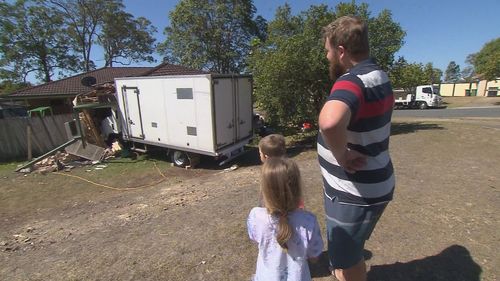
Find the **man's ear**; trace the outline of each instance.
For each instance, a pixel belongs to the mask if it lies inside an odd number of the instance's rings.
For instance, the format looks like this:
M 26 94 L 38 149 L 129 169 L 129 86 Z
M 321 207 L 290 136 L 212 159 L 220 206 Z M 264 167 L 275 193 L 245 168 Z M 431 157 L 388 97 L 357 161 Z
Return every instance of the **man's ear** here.
M 346 55 L 346 51 L 344 47 L 340 45 L 337 48 L 336 46 L 337 50 L 338 54 L 339 52 L 339 58 L 341 59 Z

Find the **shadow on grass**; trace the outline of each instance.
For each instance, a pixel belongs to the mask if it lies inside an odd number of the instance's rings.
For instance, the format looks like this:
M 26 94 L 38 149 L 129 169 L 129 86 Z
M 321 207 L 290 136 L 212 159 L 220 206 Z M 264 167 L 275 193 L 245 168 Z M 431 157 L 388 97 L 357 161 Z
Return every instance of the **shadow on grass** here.
M 392 136 L 402 134 L 414 133 L 414 132 L 422 130 L 444 130 L 445 128 L 437 124 L 418 122 L 394 122 L 391 127 L 391 134 Z
M 216 160 L 214 157 L 205 155 L 200 155 L 200 163 L 196 165 L 196 169 L 215 170 L 222 170 L 236 164 L 241 167 L 240 161 L 246 166 L 251 166 L 259 164 L 261 163 L 256 161 L 259 160 L 258 150 L 250 147 L 244 154 L 224 165 L 218 165 L 223 160 Z M 116 158 L 105 162 L 122 163 L 134 163 L 144 161 L 148 161 L 167 162 L 173 165 L 172 163 L 171 156 L 167 154 L 167 149 L 161 147 L 149 146 L 147 153 L 128 152 L 126 156 Z M 175 167 L 178 169 L 183 169 L 185 168 Z
M 460 245 L 452 245 L 436 255 L 405 263 L 398 263 L 383 265 L 373 265 L 368 273 L 368 281 L 384 280 L 385 281 L 398 281 L 402 280 L 411 281 L 429 280 L 450 281 L 479 281 L 482 270 L 480 266 L 473 260 L 468 250 L 464 247 Z
M 245 148 L 245 153 L 237 158 L 226 164 L 226 166 L 230 166 L 234 164 L 235 164 L 241 167 L 257 166 L 262 164 L 261 163 L 258 147 L 253 146 L 249 146 Z
M 482 270 L 480 266 L 473 260 L 468 250 L 464 247 L 460 245 L 452 245 L 436 255 L 405 263 L 398 263 L 383 265 L 372 265 L 368 274 L 367 281 L 377 281 L 381 280 L 388 281 L 399 281 L 403 280 L 408 281 L 433 280 L 440 281 L 479 281 Z M 328 255 L 325 250 L 316 263 L 309 263 L 310 272 L 313 278 L 326 277 L 331 275 L 329 268 Z M 373 256 L 370 251 L 364 250 L 364 256 L 365 260 L 369 260 Z

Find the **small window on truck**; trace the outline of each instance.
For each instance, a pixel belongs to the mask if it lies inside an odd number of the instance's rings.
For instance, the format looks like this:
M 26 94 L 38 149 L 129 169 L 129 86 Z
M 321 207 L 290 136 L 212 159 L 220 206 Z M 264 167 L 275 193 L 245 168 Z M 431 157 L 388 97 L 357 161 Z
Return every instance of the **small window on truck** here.
M 432 94 L 432 89 L 430 87 L 426 87 L 424 88 L 423 88 L 422 92 L 423 90 L 423 94 L 424 93 Z
M 193 99 L 193 89 L 191 88 L 177 88 L 176 91 L 177 95 L 177 99 Z

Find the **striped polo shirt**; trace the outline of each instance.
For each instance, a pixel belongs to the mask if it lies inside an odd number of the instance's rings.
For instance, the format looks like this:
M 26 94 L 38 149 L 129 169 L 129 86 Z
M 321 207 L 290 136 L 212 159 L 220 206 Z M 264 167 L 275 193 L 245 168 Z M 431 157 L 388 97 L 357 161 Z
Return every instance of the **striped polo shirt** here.
M 371 58 L 357 64 L 335 82 L 327 101 L 338 100 L 347 104 L 351 111 L 351 119 L 347 129 L 347 142 L 348 148 L 355 150 L 367 156 L 367 164 L 360 170 L 352 174 L 345 171 L 339 164 L 324 142 L 322 135 L 318 133 L 318 156 L 323 179 L 325 195 L 330 198 L 337 197 L 340 202 L 357 205 L 372 205 L 387 202 L 392 199 L 395 183 L 393 167 L 389 153 L 389 141 L 391 125 L 391 119 L 394 101 L 392 88 L 387 75 Z

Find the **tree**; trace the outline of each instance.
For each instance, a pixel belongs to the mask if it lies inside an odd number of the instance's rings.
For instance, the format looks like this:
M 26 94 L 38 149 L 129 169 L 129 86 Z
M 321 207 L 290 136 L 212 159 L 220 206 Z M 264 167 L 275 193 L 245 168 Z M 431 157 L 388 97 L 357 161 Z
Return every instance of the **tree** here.
M 445 82 L 458 82 L 460 79 L 460 69 L 459 65 L 456 64 L 455 61 L 451 61 L 448 66 L 445 72 Z
M 142 17 L 134 19 L 132 15 L 123 11 L 115 11 L 106 13 L 103 18 L 102 30 L 98 35 L 98 42 L 104 48 L 105 62 L 105 66 L 113 67 L 113 63 L 119 63 L 125 65 L 135 62 L 144 61 L 153 62 L 154 58 L 150 55 L 154 52 L 154 44 L 155 40 L 151 34 L 156 33 L 156 28 L 152 26 L 150 21 Z M 123 62 L 124 58 L 128 62 Z
M 267 113 L 267 122 L 284 125 L 291 124 L 297 125 L 306 120 L 315 121 L 331 87 L 331 82 L 328 76 L 328 62 L 325 56 L 324 43 L 321 36 L 322 28 L 338 17 L 345 15 L 356 15 L 370 22 L 376 22 L 382 26 L 373 27 L 369 34 L 372 51 L 378 61 L 388 61 L 401 46 L 404 33 L 399 27 L 400 32 L 394 32 L 394 28 L 399 25 L 390 20 L 390 13 L 386 13 L 375 18 L 370 17 L 367 4 L 341 3 L 332 10 L 326 5 L 313 6 L 296 16 L 292 15 L 290 6 L 286 4 L 278 8 L 274 19 L 268 25 L 268 38 L 264 41 L 255 40 L 249 60 L 249 66 L 254 78 L 256 105 Z M 378 38 L 386 38 L 392 33 L 395 37 L 384 41 Z M 378 34 L 386 29 L 392 31 L 384 35 Z M 380 48 L 378 42 L 389 42 Z M 384 20 L 376 21 L 379 17 Z
M 423 71 L 424 73 L 424 77 L 425 79 L 424 84 L 436 84 L 441 82 L 442 72 L 440 69 L 436 68 L 434 68 L 432 63 L 427 63 L 424 67 Z
M 461 76 L 464 81 L 467 82 L 472 82 L 476 80 L 477 80 L 478 77 L 474 66 L 474 62 L 476 54 L 469 54 L 466 59 L 465 61 L 467 65 L 461 72 Z
M 385 72 L 389 70 L 394 60 L 394 55 L 402 46 L 404 42 L 403 39 L 406 34 L 398 23 L 393 21 L 392 14 L 389 10 L 383 10 L 377 17 L 369 19 L 368 23 L 370 39 L 370 47 L 371 56 L 375 58 L 377 62 Z
M 286 4 L 277 9 L 275 18 L 268 26 L 268 40 L 255 45 L 249 60 L 249 64 L 252 71 L 255 83 L 255 96 L 257 106 L 266 112 L 266 121 L 276 124 L 298 124 L 306 120 L 315 120 L 330 86 L 328 82 L 328 63 L 324 55 L 324 46 L 321 39 L 321 28 L 331 22 L 333 18 L 326 5 L 318 6 L 313 6 L 307 11 L 298 16 L 292 16 L 290 6 Z
M 0 96 L 9 94 L 20 89 L 25 88 L 30 86 L 32 85 L 28 82 L 14 82 L 7 80 L 0 82 Z
M 463 81 L 466 82 L 473 82 L 475 79 L 475 74 L 474 67 L 472 66 L 467 66 L 461 71 L 460 75 Z
M 424 65 L 421 63 L 408 63 L 404 57 L 399 57 L 392 65 L 391 69 L 389 73 L 390 80 L 394 88 L 401 88 L 408 92 L 411 92 L 415 90 L 416 86 L 423 85 L 441 83 L 442 72 L 439 68 L 434 68 L 432 63 L 428 63 Z
M 102 45 L 105 51 L 105 66 L 111 66 L 115 63 L 129 64 L 133 61 L 155 61 L 151 55 L 155 48 L 153 34 L 156 30 L 146 18 L 135 18 L 131 15 L 123 11 L 124 6 L 120 0 L 17 0 L 13 5 L 5 1 L 0 2 L 0 80 L 15 82 L 25 81 L 28 74 L 35 73 L 37 79 L 47 82 L 51 81 L 54 74 L 64 75 L 79 70 L 88 71 L 96 67 L 91 58 L 91 50 L 96 42 Z
M 260 28 L 265 27 L 265 21 L 262 17 L 254 19 L 255 9 L 252 0 L 209 0 L 205 1 L 189 0 L 182 0 L 169 15 L 171 25 L 165 28 L 166 39 L 160 46 L 158 51 L 165 55 L 165 60 L 199 69 L 203 69 L 220 73 L 238 73 L 246 69 L 246 58 L 250 50 L 250 43 L 253 38 L 266 36 Z
M 63 18 L 52 10 L 36 4 L 39 2 L 19 0 L 12 4 L 5 2 L 0 3 L 0 52 L 1 56 L 0 63 L 0 78 L 12 81 L 15 84 L 20 81 L 25 82 L 28 74 L 34 72 L 37 78 L 45 82 L 49 82 L 57 69 L 64 71 L 74 71 L 74 66 L 76 63 L 76 57 L 71 54 L 66 44 L 68 37 L 61 27 L 63 23 Z
M 406 79 L 403 76 L 403 69 L 409 64 L 403 56 L 401 56 L 392 64 L 391 68 L 388 73 L 389 77 L 390 80 L 393 88 L 405 88 L 403 87 L 406 83 L 402 80 Z
M 95 68 L 95 64 L 91 59 L 91 50 L 96 38 L 99 26 L 103 24 L 104 16 L 123 9 L 123 5 L 121 0 L 48 0 L 47 6 L 56 10 L 65 20 L 65 24 L 67 27 L 67 32 L 71 39 L 68 43 L 72 46 L 73 50 L 78 53 L 82 62 L 79 68 L 86 72 Z
M 471 60 L 476 72 L 483 78 L 489 80 L 496 79 L 500 77 L 500 37 L 485 44 L 481 50 L 477 53 L 471 55 Z
M 408 63 L 404 57 L 399 57 L 397 61 L 393 65 L 391 70 L 389 74 L 392 84 L 394 88 L 402 88 L 406 91 L 410 92 L 414 90 L 416 86 L 426 84 L 430 84 L 432 77 L 429 77 L 429 73 L 425 72 L 423 64 L 419 63 Z M 431 64 L 427 64 L 428 69 L 433 69 Z M 433 71 L 431 75 L 435 75 Z

